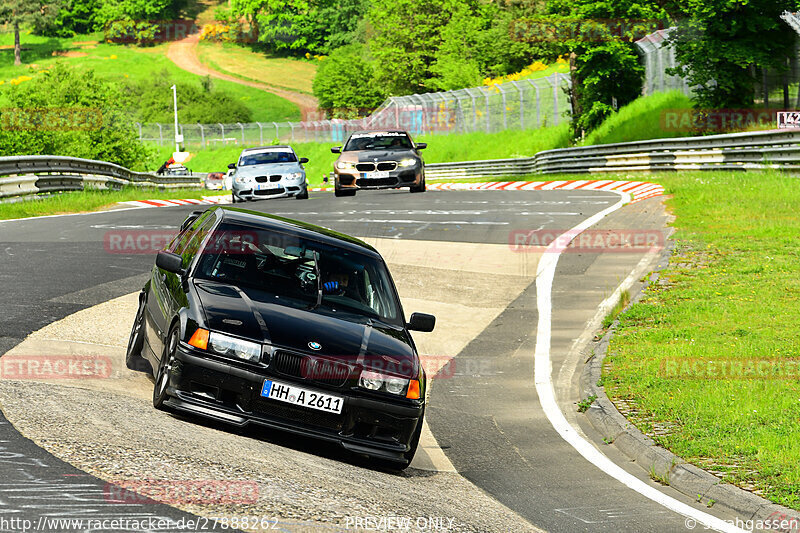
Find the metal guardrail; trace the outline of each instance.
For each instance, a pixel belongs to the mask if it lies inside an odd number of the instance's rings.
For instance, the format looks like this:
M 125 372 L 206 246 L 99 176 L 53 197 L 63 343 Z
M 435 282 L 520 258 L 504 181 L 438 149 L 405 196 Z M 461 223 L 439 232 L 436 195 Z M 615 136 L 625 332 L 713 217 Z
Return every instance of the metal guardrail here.
M 540 151 L 535 157 L 433 164 L 426 165 L 426 179 L 437 180 L 471 177 L 509 176 L 539 174 L 574 173 L 635 172 L 694 170 L 729 170 L 740 171 L 774 169 L 789 171 L 800 171 L 800 132 L 775 130 L 707 136 L 661 139 Z
M 0 198 L 23 196 L 41 193 L 80 190 L 85 188 L 118 189 L 125 185 L 131 185 L 141 187 L 170 188 L 202 188 L 202 178 L 195 174 L 191 176 L 162 176 L 150 173 L 135 172 L 113 163 L 71 157 L 42 155 L 40 156 L 14 156 L 0 157 Z

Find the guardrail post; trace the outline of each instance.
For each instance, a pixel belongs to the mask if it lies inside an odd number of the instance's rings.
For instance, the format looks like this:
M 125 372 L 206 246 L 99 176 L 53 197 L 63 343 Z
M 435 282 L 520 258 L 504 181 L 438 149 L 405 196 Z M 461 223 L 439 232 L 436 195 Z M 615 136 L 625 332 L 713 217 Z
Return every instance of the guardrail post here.
M 163 145 L 163 133 L 162 128 L 160 123 L 157 123 L 157 125 L 159 129 L 159 146 Z
M 199 129 L 200 127 L 201 139 L 201 143 L 204 148 L 206 147 L 206 145 L 204 133 L 204 128 L 202 124 L 198 123 Z
M 259 128 L 259 137 L 260 141 L 259 144 L 262 145 L 264 144 L 263 139 L 263 128 L 260 122 L 256 122 Z

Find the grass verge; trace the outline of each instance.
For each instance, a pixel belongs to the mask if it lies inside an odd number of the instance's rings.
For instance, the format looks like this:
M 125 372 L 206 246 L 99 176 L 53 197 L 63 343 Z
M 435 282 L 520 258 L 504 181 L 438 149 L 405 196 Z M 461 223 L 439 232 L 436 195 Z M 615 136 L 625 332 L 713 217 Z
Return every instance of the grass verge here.
M 800 508 L 800 413 L 800 365 L 785 366 L 787 362 L 800 359 L 800 326 L 797 319 L 800 296 L 800 190 L 795 179 L 776 173 L 747 173 L 700 172 L 652 176 L 672 197 L 667 204 L 676 216 L 675 251 L 658 284 L 647 289 L 642 300 L 620 315 L 619 328 L 611 342 L 602 380 L 609 396 L 639 429 L 679 456 L 737 485 L 786 506 Z M 766 360 L 765 374 L 755 371 Z M 760 378 L 744 379 L 744 371 Z
M 136 200 L 153 199 L 185 199 L 194 198 L 199 199 L 205 196 L 220 194 L 219 192 L 197 189 L 180 189 L 164 190 L 152 188 L 142 188 L 126 187 L 117 191 L 88 189 L 84 191 L 66 192 L 46 197 L 30 198 L 20 202 L 10 203 L 0 203 L 0 220 L 72 213 L 97 211 L 113 206 L 119 202 Z

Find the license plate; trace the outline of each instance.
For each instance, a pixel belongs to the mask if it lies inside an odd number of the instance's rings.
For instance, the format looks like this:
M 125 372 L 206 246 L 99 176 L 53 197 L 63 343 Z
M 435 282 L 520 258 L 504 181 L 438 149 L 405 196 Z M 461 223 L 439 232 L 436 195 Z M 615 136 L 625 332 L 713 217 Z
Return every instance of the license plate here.
M 261 393 L 262 397 L 326 412 L 339 414 L 342 410 L 343 404 L 343 398 L 338 396 L 326 394 L 270 380 L 265 380 Z
M 362 173 L 362 178 L 369 179 L 376 179 L 387 178 L 391 175 L 390 174 L 389 172 L 369 172 L 365 173 Z
M 279 183 L 266 183 L 264 184 L 258 184 L 256 188 L 258 189 L 256 190 L 267 190 L 276 189 L 281 187 Z

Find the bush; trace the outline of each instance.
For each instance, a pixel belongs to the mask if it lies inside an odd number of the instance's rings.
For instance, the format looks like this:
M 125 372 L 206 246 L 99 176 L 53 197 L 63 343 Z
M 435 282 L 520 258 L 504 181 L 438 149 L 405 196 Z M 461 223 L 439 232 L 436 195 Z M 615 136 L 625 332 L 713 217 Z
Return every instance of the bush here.
M 124 98 L 130 109 L 137 109 L 136 119 L 141 122 L 150 122 L 171 123 L 174 119 L 173 97 L 171 85 L 177 86 L 179 120 L 183 123 L 222 123 L 253 122 L 252 112 L 246 105 L 222 91 L 214 90 L 210 78 L 203 79 L 200 85 L 175 81 L 165 72 L 150 81 L 130 82 L 124 87 Z
M 109 161 L 132 169 L 145 169 L 155 153 L 140 143 L 131 117 L 122 112 L 120 94 L 115 85 L 97 78 L 92 70 L 80 72 L 70 69 L 62 64 L 58 64 L 49 71 L 45 71 L 33 79 L 8 87 L 4 95 L 9 107 L 0 111 L 0 155 L 61 155 Z
M 360 44 L 351 44 L 337 49 L 321 63 L 313 82 L 313 92 L 318 99 L 320 108 L 327 111 L 329 116 L 337 118 L 349 118 L 363 114 L 381 104 L 386 96 L 386 91 L 375 82 L 373 62 L 368 59 L 365 47 Z

